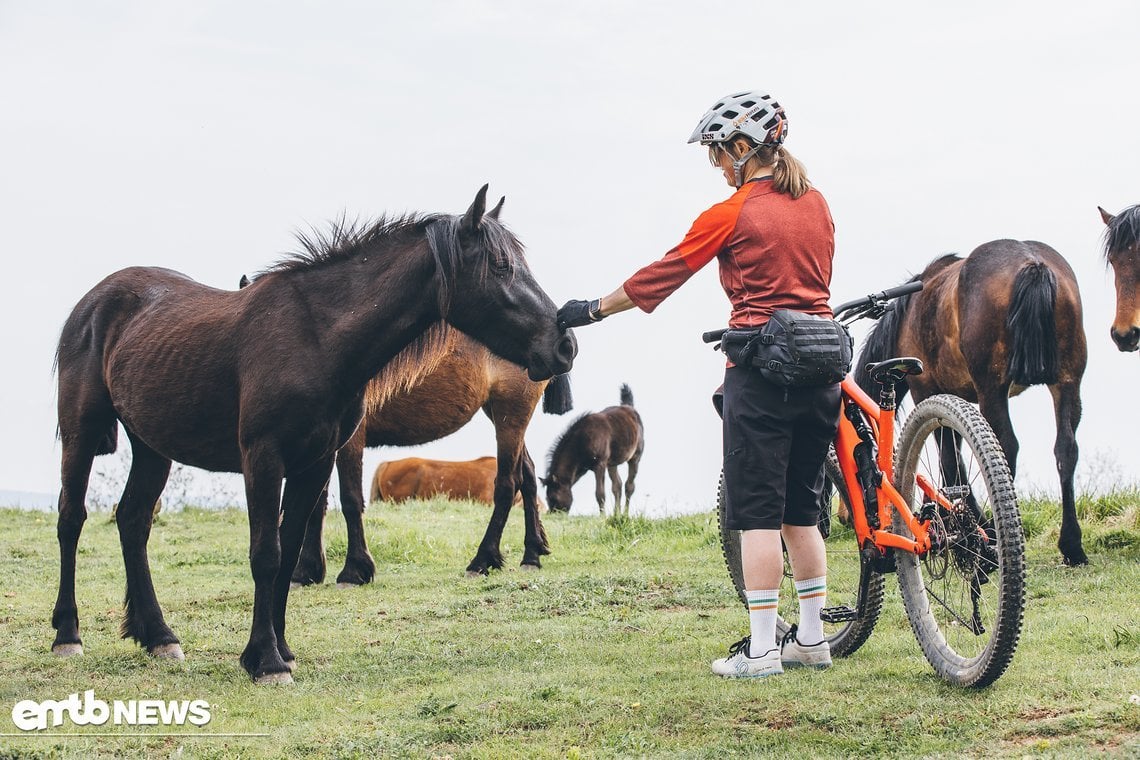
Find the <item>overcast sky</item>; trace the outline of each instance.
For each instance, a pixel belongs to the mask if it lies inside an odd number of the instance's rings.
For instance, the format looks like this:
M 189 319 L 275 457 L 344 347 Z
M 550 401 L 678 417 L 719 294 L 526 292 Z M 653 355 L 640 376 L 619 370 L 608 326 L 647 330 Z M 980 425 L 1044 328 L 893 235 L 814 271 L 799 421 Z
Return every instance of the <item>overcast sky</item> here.
M 293 230 L 337 217 L 411 211 L 461 213 L 484 182 L 508 198 L 502 217 L 527 245 L 531 265 L 555 302 L 603 295 L 680 240 L 694 216 L 730 193 L 699 147 L 685 143 L 698 118 L 718 96 L 738 89 L 766 89 L 785 106 L 791 123 L 788 143 L 830 203 L 838 230 L 833 293 L 835 303 L 898 283 L 939 255 L 1004 237 L 1045 241 L 1070 260 L 1081 284 L 1090 352 L 1079 438 L 1083 479 L 1140 481 L 1135 451 L 1137 356 L 1118 354 L 1108 336 L 1115 293 L 1100 257 L 1100 204 L 1113 212 L 1140 201 L 1136 37 L 1140 6 L 1129 2 L 786 3 L 480 2 L 0 2 L 0 217 L 4 270 L 0 317 L 4 351 L 0 489 L 57 492 L 59 457 L 52 358 L 60 328 L 77 299 L 108 273 L 130 265 L 160 265 L 227 289 L 293 248 Z M 714 500 L 720 457 L 719 423 L 708 399 L 723 373 L 723 360 L 699 342 L 700 332 L 726 324 L 729 307 L 711 264 L 650 316 L 633 311 L 579 332 L 580 354 L 572 375 L 578 411 L 617 404 L 620 383 L 630 383 L 648 433 L 634 509 L 656 513 L 708 509 Z M 1020 484 L 1055 490 L 1052 407 L 1047 391 L 1036 387 L 1011 403 L 1021 444 Z M 460 460 L 494 452 L 491 425 L 480 417 L 457 436 L 416 449 L 369 451 L 365 473 L 381 460 L 414 455 Z M 543 475 L 548 445 L 570 420 L 537 414 L 527 441 Z M 577 487 L 575 511 L 592 511 L 592 483 Z

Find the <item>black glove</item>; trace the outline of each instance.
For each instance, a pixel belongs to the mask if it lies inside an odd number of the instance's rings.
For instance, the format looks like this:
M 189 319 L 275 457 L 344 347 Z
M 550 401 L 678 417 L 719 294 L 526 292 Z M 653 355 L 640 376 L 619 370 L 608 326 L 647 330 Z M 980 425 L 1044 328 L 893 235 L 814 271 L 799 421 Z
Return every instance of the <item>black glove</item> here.
M 563 330 L 568 328 L 584 326 L 601 320 L 603 316 L 600 312 L 600 298 L 592 301 L 576 300 L 567 301 L 559 310 L 557 314 L 558 327 Z

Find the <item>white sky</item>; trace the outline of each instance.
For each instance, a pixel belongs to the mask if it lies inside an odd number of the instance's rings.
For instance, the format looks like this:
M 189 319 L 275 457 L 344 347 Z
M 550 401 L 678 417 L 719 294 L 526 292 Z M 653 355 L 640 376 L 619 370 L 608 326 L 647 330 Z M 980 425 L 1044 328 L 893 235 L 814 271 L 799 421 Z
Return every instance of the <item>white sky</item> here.
M 164 265 L 218 287 L 235 287 L 240 274 L 260 270 L 293 247 L 292 230 L 336 217 L 410 211 L 462 212 L 483 182 L 508 199 L 502 218 L 524 239 L 535 272 L 555 301 L 601 296 L 677 242 L 697 213 L 730 193 L 699 147 L 684 143 L 712 100 L 735 89 L 766 88 L 788 109 L 791 149 L 830 202 L 838 230 L 833 297 L 839 302 L 902 281 L 938 255 L 1004 237 L 1047 241 L 1071 261 L 1082 287 L 1090 354 L 1079 440 L 1085 477 L 1140 480 L 1134 449 L 1136 356 L 1118 354 L 1107 336 L 1115 294 L 1101 260 L 1098 204 L 1114 211 L 1140 201 L 1136 41 L 1140 6 L 1127 2 L 826 3 L 558 2 L 276 3 L 0 2 L 0 218 L 4 272 L 0 316 L 4 353 L 0 489 L 57 492 L 59 456 L 51 364 L 59 329 L 75 302 L 102 277 L 126 265 Z M 719 468 L 720 425 L 708 401 L 724 365 L 698 338 L 727 320 L 727 302 L 711 264 L 650 317 L 632 312 L 578 332 L 581 350 L 572 376 L 578 412 L 616 403 L 621 382 L 631 384 L 648 433 L 634 509 L 691 511 L 712 505 Z M 1052 408 L 1047 391 L 1037 387 L 1012 402 L 1023 483 L 1054 489 Z M 494 452 L 491 426 L 481 417 L 456 436 L 418 449 L 369 451 L 365 473 L 379 461 L 413 454 L 460 460 Z M 548 445 L 570 420 L 537 415 L 527 441 L 543 475 Z M 574 511 L 592 511 L 592 483 L 581 481 Z

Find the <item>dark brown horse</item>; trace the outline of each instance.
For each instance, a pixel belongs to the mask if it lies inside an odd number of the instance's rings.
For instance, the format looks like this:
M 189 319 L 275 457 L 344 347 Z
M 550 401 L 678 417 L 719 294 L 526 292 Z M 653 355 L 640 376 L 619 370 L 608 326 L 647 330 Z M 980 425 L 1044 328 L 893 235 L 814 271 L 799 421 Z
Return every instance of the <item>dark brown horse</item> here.
M 532 381 L 522 367 L 494 355 L 487 347 L 457 330 L 445 329 L 443 349 L 433 364 L 417 364 L 415 355 L 407 357 L 410 369 L 403 387 L 392 389 L 378 379 L 367 391 L 365 417 L 356 433 L 337 454 L 336 467 L 339 479 L 342 510 L 347 526 L 348 545 L 345 564 L 337 578 L 338 585 L 358 585 L 372 581 L 376 569 L 364 537 L 363 454 L 365 447 L 419 445 L 445 437 L 465 426 L 481 408 L 494 425 L 497 447 L 497 471 L 494 490 L 494 509 L 481 544 L 466 570 L 472 574 L 483 574 L 504 565 L 499 543 L 517 493 L 522 495 L 526 533 L 522 566 L 540 568 L 540 556 L 550 552 L 537 505 L 537 483 L 533 462 L 525 446 L 525 433 L 539 399 L 544 397 L 544 410 L 561 415 L 570 408 L 569 387 L 564 375 L 551 381 Z M 311 518 L 292 581 L 303 585 L 322 582 L 327 571 L 322 536 L 325 502 L 322 498 Z M 394 363 L 402 363 L 406 357 L 399 356 Z
M 620 464 L 627 463 L 624 513 L 628 516 L 629 502 L 635 488 L 635 481 L 644 448 L 644 428 L 639 414 L 635 408 L 632 393 L 628 385 L 622 385 L 620 392 L 621 405 L 609 407 L 600 412 L 584 414 L 574 421 L 552 446 L 547 469 L 548 475 L 542 481 L 546 489 L 548 506 L 551 510 L 569 511 L 573 498 L 571 488 L 586 472 L 593 471 L 596 482 L 596 497 L 600 515 L 605 515 L 605 475 L 608 470 L 615 502 L 614 515 L 622 514 L 622 482 L 617 469 Z
M 328 481 L 337 450 L 349 439 L 363 417 L 365 388 L 392 359 L 414 343 L 426 363 L 443 348 L 441 320 L 477 338 L 495 352 L 523 365 L 535 381 L 569 370 L 575 350 L 573 336 L 556 329 L 556 306 L 534 280 L 517 241 L 486 209 L 485 186 L 465 214 L 409 216 L 360 228 L 337 226 L 329 237 L 301 238 L 307 252 L 282 263 L 247 288 L 235 292 L 213 289 L 165 268 L 129 268 L 108 277 L 80 300 L 65 324 L 57 351 L 59 431 L 62 443 L 62 487 L 59 500 L 60 586 L 52 621 L 57 632 L 52 651 L 64 655 L 82 652 L 74 587 L 77 543 L 86 515 L 84 499 L 93 457 L 115 449 L 117 424 L 122 423 L 131 442 L 134 458 L 116 516 L 127 577 L 123 633 L 155 655 L 182 658 L 180 643 L 164 619 L 153 588 L 146 552 L 153 505 L 163 490 L 173 460 L 213 471 L 244 473 L 250 525 L 250 563 L 255 586 L 250 639 L 240 659 L 247 672 L 258 682 L 289 682 L 295 659 L 285 639 L 286 608 L 292 573 L 311 512 Z M 395 386 L 403 381 L 399 365 L 387 378 Z
M 1109 333 L 1120 351 L 1133 352 L 1140 348 L 1140 270 L 1140 205 L 1133 205 L 1114 216 L 1098 206 L 1102 218 L 1106 225 L 1104 250 L 1107 262 L 1113 267 L 1117 299 L 1115 317 Z
M 937 393 L 950 393 L 976 403 L 998 437 L 1013 474 L 1019 446 L 1010 421 L 1008 399 L 1032 385 L 1047 384 L 1054 401 L 1057 433 L 1054 451 L 1061 482 L 1063 512 L 1059 548 L 1067 565 L 1087 564 L 1075 507 L 1074 476 L 1078 455 L 1075 431 L 1081 416 L 1080 384 L 1087 364 L 1087 347 L 1083 330 L 1081 300 L 1074 273 L 1064 258 L 1048 245 L 1033 241 L 998 240 L 983 244 L 964 259 L 952 254 L 935 260 L 916 279 L 923 281 L 923 291 L 893 301 L 868 337 L 856 366 L 855 378 L 864 389 L 871 391 L 867 364 L 899 355 L 920 357 L 925 367 L 924 374 L 909 377 L 899 390 L 912 392 L 915 403 Z M 954 460 L 956 442 L 946 440 L 942 451 L 945 468 Z

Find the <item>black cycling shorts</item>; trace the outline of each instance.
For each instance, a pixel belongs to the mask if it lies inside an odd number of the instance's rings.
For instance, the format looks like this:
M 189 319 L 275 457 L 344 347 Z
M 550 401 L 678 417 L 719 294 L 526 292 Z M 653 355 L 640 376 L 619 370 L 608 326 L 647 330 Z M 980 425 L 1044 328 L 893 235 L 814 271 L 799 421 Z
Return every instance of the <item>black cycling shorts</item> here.
M 725 375 L 723 408 L 724 474 L 728 527 L 735 530 L 778 529 L 783 525 L 812 526 L 818 522 L 825 461 L 829 444 L 834 441 L 839 420 L 841 391 L 839 384 L 813 388 L 787 388 L 767 382 L 756 372 L 744 367 L 729 367 Z

